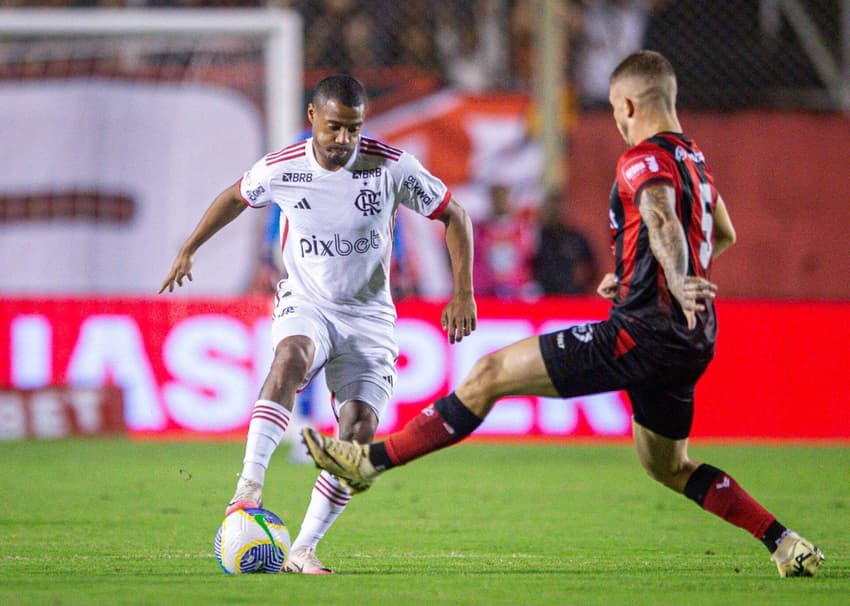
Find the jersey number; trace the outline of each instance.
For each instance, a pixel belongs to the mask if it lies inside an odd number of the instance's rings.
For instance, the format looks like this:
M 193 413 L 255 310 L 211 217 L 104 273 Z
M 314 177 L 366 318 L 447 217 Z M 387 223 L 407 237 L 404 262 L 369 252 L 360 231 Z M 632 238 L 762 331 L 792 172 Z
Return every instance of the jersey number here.
M 713 216 L 711 212 L 712 189 L 709 183 L 700 183 L 699 187 L 700 199 L 702 206 L 701 230 L 703 235 L 703 240 L 700 244 L 699 251 L 699 258 L 702 268 L 707 271 L 711 260 L 713 248 Z

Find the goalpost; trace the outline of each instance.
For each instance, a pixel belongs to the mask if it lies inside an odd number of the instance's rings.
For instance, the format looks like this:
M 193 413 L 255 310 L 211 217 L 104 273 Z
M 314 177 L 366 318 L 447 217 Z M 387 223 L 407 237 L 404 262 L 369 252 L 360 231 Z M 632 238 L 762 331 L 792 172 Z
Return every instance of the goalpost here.
M 0 9 L 0 37 L 17 36 L 79 38 L 99 36 L 160 36 L 164 37 L 229 35 L 255 37 L 264 41 L 265 93 L 268 145 L 271 150 L 292 142 L 299 132 L 302 116 L 303 60 L 302 19 L 296 11 L 274 8 L 252 9 L 123 9 Z
M 0 9 L 0 128 L 9 144 L 0 151 L 0 222 L 5 228 L 0 255 L 10 254 L 23 245 L 37 252 L 0 278 L 0 289 L 17 292 L 147 293 L 201 214 L 198 206 L 210 200 L 225 186 L 224 179 L 236 178 L 261 155 L 299 139 L 304 115 L 304 85 L 302 17 L 291 9 Z M 257 235 L 266 216 L 259 213 L 230 227 L 228 237 L 204 251 L 203 261 L 218 269 L 216 279 L 203 281 L 191 290 L 194 295 L 242 293 L 249 289 L 261 242 Z M 67 251 L 54 260 L 51 250 Z

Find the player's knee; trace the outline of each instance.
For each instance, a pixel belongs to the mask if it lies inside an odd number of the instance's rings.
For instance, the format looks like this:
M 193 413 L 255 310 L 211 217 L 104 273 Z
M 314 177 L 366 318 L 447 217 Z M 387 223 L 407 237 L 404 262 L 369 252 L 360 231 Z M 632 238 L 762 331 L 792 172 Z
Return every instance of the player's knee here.
M 461 396 L 462 401 L 476 413 L 481 411 L 476 410 L 479 402 L 484 406 L 499 397 L 498 388 L 498 379 L 502 363 L 497 356 L 490 354 L 479 359 L 464 382 L 462 387 L 465 397 Z
M 277 346 L 272 365 L 279 371 L 287 370 L 299 373 L 303 376 L 309 368 L 314 354 L 314 348 L 308 339 L 286 339 Z
M 368 420 L 361 419 L 344 428 L 340 425 L 339 432 L 339 439 L 346 441 L 357 441 L 358 443 L 365 444 L 371 443 L 375 434 L 375 425 Z
M 370 443 L 374 437 L 378 423 L 378 418 L 374 410 L 369 406 L 363 402 L 347 401 L 342 407 L 340 411 L 339 424 L 339 439 L 349 441 L 355 440 L 362 444 Z

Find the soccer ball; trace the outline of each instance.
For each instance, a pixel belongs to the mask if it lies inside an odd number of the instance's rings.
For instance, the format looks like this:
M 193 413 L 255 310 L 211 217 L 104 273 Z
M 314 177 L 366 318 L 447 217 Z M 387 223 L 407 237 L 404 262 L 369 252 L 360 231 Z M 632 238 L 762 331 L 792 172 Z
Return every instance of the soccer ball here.
M 284 522 L 272 512 L 261 508 L 249 508 L 234 511 L 223 520 L 215 537 L 214 548 L 217 561 L 223 570 L 229 574 L 268 573 L 278 573 L 282 568 L 291 545 L 290 535 Z

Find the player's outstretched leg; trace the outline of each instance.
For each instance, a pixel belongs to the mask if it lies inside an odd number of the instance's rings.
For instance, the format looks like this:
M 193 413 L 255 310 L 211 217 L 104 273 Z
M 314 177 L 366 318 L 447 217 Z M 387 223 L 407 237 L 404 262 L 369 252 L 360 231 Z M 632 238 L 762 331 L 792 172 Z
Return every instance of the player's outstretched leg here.
M 339 478 L 355 494 L 369 488 L 380 473 L 461 441 L 473 432 L 482 422 L 483 418 L 475 415 L 454 392 L 426 407 L 400 430 L 388 436 L 385 440 L 366 445 L 338 440 L 322 435 L 310 428 L 302 429 L 302 436 L 309 453 L 319 467 L 328 471 Z
M 378 477 L 379 473 L 369 459 L 369 445 L 362 445 L 356 442 L 341 441 L 321 434 L 313 428 L 305 427 L 301 432 L 308 451 L 318 467 L 327 471 L 334 475 L 354 494 L 367 490 Z

